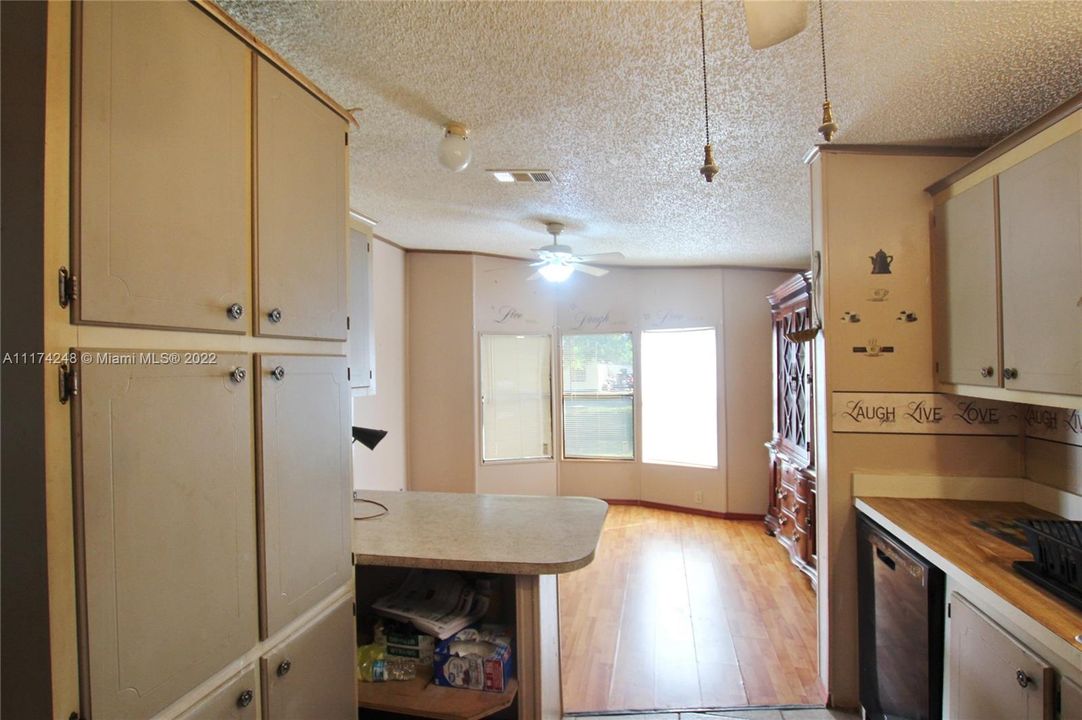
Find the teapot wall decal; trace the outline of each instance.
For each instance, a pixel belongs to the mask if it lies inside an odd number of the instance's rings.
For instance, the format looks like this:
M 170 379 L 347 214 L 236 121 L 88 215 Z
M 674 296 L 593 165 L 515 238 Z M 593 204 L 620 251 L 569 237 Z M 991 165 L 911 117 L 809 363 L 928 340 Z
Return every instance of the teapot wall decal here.
M 887 254 L 884 250 L 880 249 L 874 256 L 868 256 L 871 262 L 872 268 L 871 274 L 891 274 L 891 265 L 893 261 L 893 256 Z

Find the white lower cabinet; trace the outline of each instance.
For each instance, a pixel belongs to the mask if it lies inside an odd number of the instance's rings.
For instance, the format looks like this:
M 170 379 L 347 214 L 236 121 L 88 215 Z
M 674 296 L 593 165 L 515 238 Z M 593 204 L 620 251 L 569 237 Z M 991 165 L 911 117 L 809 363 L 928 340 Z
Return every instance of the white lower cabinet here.
M 353 720 L 357 717 L 355 659 L 356 636 L 352 594 L 343 598 L 261 658 L 263 716 L 265 720 Z
M 1060 715 L 1060 720 L 1082 720 L 1082 686 L 1062 677 L 1060 683 L 1060 705 L 1059 709 Z
M 219 686 L 178 717 L 177 720 L 255 720 L 258 716 L 258 704 L 256 700 L 258 693 L 256 670 L 252 664 Z
M 949 681 L 949 717 L 953 720 L 1053 720 L 1055 674 L 1052 666 L 1031 652 L 959 594 L 953 593 L 951 599 Z

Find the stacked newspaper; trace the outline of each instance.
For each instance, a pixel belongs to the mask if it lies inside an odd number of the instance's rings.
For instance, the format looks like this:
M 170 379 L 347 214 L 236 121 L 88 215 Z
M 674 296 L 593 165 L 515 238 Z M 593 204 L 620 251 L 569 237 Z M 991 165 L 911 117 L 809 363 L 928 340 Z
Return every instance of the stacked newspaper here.
M 444 640 L 466 627 L 480 620 L 486 614 L 489 604 L 489 598 L 476 592 L 475 588 L 460 575 L 454 572 L 416 569 L 410 571 L 402 585 L 395 591 L 375 601 L 372 606 L 373 611 L 382 616 L 412 624 L 420 631 Z

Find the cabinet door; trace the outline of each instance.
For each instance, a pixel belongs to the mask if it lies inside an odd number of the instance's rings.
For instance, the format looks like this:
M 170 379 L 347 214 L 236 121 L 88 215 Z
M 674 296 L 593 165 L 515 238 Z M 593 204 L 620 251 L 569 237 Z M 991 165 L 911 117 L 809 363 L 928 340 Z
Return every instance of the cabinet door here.
M 1053 692 L 1054 674 L 1051 667 L 1029 651 L 955 592 L 951 597 L 949 682 L 950 686 L 949 716 L 957 720 L 1051 720 L 1053 709 Z
M 1002 266 L 1003 340 L 1004 367 L 1018 376 L 1005 378 L 1005 388 L 1082 395 L 1082 133 L 1075 133 L 1002 173 L 999 179 Z
M 260 58 L 256 81 L 257 273 L 256 292 L 258 311 L 256 330 L 259 335 L 340 340 L 346 340 L 347 294 L 347 257 L 346 154 L 344 121 L 294 81 Z
M 1060 720 L 1082 720 L 1082 686 L 1079 685 L 1066 678 L 1060 678 Z
M 234 367 L 250 371 L 248 355 L 218 353 L 214 364 L 152 364 L 131 351 L 88 350 L 80 368 L 81 387 L 74 403 L 79 589 L 85 620 L 80 629 L 84 694 L 94 719 L 146 717 L 170 704 L 256 644 L 257 610 L 255 487 L 253 467 L 251 378 L 233 381 Z
M 351 388 L 369 388 L 372 383 L 372 274 L 371 270 L 372 252 L 372 242 L 367 234 L 350 229 L 350 267 L 349 290 L 350 297 L 349 320 L 349 347 Z
M 254 720 L 259 717 L 256 696 L 258 689 L 256 685 L 256 672 L 254 666 L 248 666 L 235 676 L 218 687 L 177 718 L 177 720 Z
M 80 286 L 73 313 L 77 322 L 245 333 L 247 322 L 230 317 L 229 306 L 249 304 L 251 51 L 192 3 L 88 2 L 75 5 L 81 28 L 76 82 L 73 214 L 75 223 L 73 259 Z
M 356 640 L 352 596 L 347 596 L 275 649 L 261 658 L 264 720 L 355 720 L 357 716 L 355 656 Z
M 1000 384 L 999 351 L 1000 345 L 999 330 L 995 195 L 995 180 L 989 179 L 936 207 L 936 233 L 934 253 L 935 312 L 935 359 L 939 381 L 947 383 L 992 386 Z
M 351 542 L 351 507 L 352 485 L 350 442 L 350 393 L 344 356 L 261 356 L 257 358 L 260 391 L 261 423 L 259 456 L 262 529 L 261 547 L 264 608 L 262 627 L 266 638 L 350 580 L 352 575 Z

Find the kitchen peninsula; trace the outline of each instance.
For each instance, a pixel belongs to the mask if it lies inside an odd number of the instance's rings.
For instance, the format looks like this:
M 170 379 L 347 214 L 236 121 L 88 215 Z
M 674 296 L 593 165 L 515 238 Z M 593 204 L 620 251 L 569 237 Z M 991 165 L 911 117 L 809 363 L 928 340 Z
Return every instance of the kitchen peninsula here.
M 594 558 L 608 504 L 591 498 L 412 492 L 359 491 L 359 499 L 354 502 L 352 545 L 357 582 L 358 619 L 362 618 L 369 603 L 395 586 L 411 568 L 448 570 L 496 577 L 503 620 L 513 626 L 516 682 L 504 694 L 436 687 L 426 676 L 406 683 L 358 684 L 358 705 L 365 709 L 431 718 L 479 718 L 497 714 L 526 720 L 561 717 L 561 704 L 556 575 L 586 567 Z

